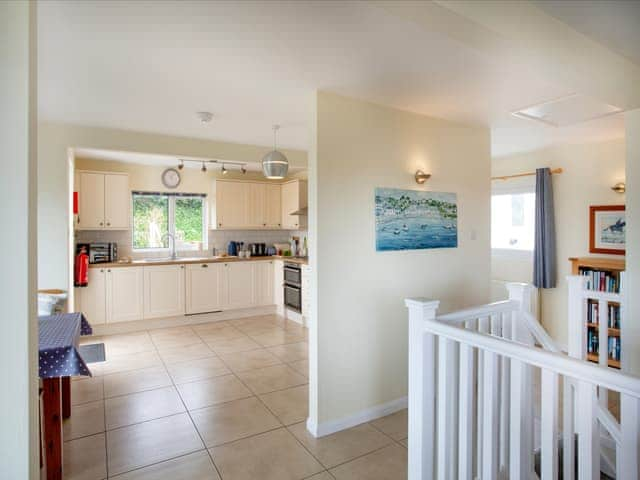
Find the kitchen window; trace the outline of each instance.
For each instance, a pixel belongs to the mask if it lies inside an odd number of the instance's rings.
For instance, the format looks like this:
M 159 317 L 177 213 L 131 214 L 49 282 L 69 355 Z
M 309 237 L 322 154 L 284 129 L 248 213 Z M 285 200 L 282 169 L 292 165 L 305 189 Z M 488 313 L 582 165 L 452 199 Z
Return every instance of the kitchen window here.
M 143 250 L 156 251 L 166 250 L 170 248 L 169 234 L 175 238 L 177 251 L 200 250 L 207 250 L 206 203 L 206 196 L 202 194 L 139 192 L 133 192 L 132 197 L 133 226 L 132 243 L 133 249 L 139 251 Z
M 531 192 L 514 193 L 496 194 L 492 195 L 491 204 L 491 246 L 494 253 L 532 253 L 534 246 L 535 218 L 535 194 Z

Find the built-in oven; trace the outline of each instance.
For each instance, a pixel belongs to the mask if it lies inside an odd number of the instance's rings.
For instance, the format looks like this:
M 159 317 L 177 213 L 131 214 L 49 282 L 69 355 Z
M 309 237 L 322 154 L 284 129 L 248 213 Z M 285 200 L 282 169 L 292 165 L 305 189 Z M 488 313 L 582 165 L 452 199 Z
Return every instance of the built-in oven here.
M 285 262 L 284 267 L 284 302 L 286 307 L 300 313 L 301 311 L 301 278 L 301 266 L 298 264 L 289 262 Z

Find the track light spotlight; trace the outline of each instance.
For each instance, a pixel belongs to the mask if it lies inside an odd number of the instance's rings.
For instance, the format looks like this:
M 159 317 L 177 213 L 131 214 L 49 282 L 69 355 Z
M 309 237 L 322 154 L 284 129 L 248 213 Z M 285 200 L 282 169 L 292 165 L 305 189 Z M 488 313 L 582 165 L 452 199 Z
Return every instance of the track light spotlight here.
M 228 171 L 223 163 L 221 170 L 222 174 L 225 175 L 226 175 Z
M 184 161 L 181 159 L 180 158 L 180 162 L 178 166 L 178 169 L 181 170 L 184 168 Z
M 207 170 L 207 166 L 206 168 L 205 162 L 202 162 L 201 172 L 202 170 L 202 172 L 206 172 Z
M 246 166 L 242 165 L 241 170 L 242 173 L 244 174 L 248 173 L 247 172 Z

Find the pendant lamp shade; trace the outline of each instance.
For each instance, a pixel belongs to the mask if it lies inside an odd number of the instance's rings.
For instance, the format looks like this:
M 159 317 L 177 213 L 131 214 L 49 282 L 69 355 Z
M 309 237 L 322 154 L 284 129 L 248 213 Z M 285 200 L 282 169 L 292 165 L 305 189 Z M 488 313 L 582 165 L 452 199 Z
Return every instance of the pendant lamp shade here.
M 276 143 L 275 139 L 276 133 L 279 128 L 278 124 L 273 126 L 274 133 L 274 149 L 263 157 L 262 162 L 262 167 L 264 176 L 269 179 L 284 179 L 287 175 L 289 163 L 285 155 L 276 149 Z

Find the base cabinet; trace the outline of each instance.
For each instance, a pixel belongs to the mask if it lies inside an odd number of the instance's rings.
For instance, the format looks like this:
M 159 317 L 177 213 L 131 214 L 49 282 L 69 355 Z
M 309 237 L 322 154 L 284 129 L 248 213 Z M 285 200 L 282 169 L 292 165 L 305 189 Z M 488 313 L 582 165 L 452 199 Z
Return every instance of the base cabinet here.
M 144 267 L 144 310 L 143 315 L 145 319 L 182 315 L 185 313 L 185 265 L 167 265 L 165 266 L 158 266 Z
M 107 269 L 106 286 L 106 305 L 107 323 L 113 323 L 143 319 L 143 267 L 127 267 L 125 268 L 115 268 Z
M 88 270 L 88 285 L 85 287 L 80 287 L 76 289 L 76 295 L 78 299 L 78 309 L 83 313 L 87 320 L 91 325 L 102 324 L 106 323 L 106 269 L 92 268 Z
M 253 274 L 254 278 L 254 304 L 257 306 L 262 306 L 274 304 L 274 261 L 263 261 L 254 263 L 254 270 Z
M 202 264 L 192 264 L 186 265 L 186 314 L 192 314 L 218 311 L 222 309 L 225 290 L 223 280 L 224 264 L 214 263 L 204 263 Z

